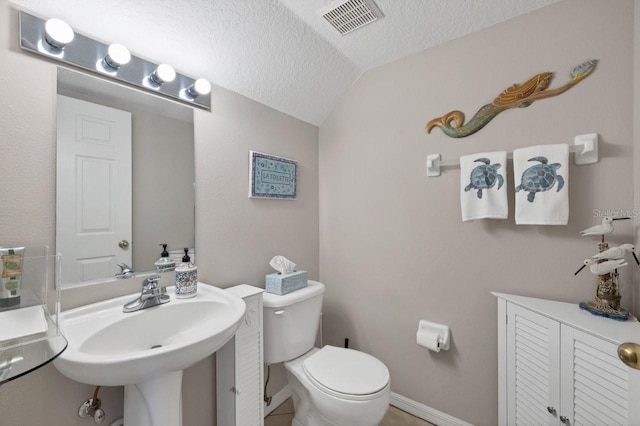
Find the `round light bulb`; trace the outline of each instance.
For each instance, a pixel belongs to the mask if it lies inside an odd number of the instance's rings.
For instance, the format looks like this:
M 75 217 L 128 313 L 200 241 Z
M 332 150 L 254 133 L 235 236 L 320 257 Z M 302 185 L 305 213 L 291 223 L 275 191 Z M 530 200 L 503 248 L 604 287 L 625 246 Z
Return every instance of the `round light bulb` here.
M 200 95 L 205 95 L 211 92 L 211 85 L 208 80 L 207 80 L 203 78 L 200 78 L 195 81 L 194 86 L 195 91 Z
M 160 64 L 152 74 L 151 78 L 155 83 L 160 84 L 173 81 L 176 77 L 176 73 L 172 66 L 167 64 Z
M 45 39 L 47 43 L 56 48 L 62 49 L 74 39 L 74 33 L 71 27 L 65 22 L 57 18 L 53 18 L 46 21 L 45 26 Z
M 118 68 L 122 65 L 129 63 L 131 59 L 131 55 L 128 49 L 123 45 L 119 43 L 114 43 L 109 46 L 107 54 L 104 59 L 107 64 L 108 65 L 113 68 Z
M 211 89 L 211 85 L 208 80 L 203 78 L 199 78 L 191 85 L 187 89 L 187 94 L 193 98 L 210 93 Z

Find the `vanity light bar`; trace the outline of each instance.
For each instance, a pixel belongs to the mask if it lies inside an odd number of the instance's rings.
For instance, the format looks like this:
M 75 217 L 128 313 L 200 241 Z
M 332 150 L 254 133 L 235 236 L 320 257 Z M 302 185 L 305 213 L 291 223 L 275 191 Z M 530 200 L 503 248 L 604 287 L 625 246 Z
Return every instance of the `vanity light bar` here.
M 168 97 L 185 104 L 199 107 L 207 110 L 211 109 L 210 83 L 203 79 L 194 79 L 176 72 L 169 64 L 156 64 L 130 54 L 127 48 L 120 44 L 105 44 L 73 31 L 65 22 L 55 19 L 45 20 L 21 11 L 19 15 L 20 27 L 20 48 L 60 62 L 84 69 L 91 72 L 135 87 L 145 91 Z M 52 28 L 63 29 L 61 37 L 50 33 Z

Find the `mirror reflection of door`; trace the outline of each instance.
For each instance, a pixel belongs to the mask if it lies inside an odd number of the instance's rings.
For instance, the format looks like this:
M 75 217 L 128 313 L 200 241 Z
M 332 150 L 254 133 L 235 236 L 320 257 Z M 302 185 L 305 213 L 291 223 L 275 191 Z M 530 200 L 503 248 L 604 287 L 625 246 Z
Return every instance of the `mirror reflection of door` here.
M 120 242 L 130 243 L 132 233 L 131 170 L 131 113 L 59 95 L 57 99 L 58 127 L 57 132 L 57 148 L 56 251 L 63 254 L 61 262 L 62 284 L 114 276 L 118 271 L 117 263 L 132 264 L 131 247 Z

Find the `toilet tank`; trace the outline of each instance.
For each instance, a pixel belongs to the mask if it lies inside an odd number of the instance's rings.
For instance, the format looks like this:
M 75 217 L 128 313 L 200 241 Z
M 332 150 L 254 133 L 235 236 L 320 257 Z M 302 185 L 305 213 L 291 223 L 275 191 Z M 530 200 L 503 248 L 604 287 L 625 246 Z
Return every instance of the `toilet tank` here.
M 269 293 L 263 293 L 264 309 L 264 363 L 269 364 L 277 363 L 294 359 L 307 352 L 314 346 L 319 325 L 323 294 L 326 287 L 320 282 L 309 280 L 307 287 L 282 296 Z

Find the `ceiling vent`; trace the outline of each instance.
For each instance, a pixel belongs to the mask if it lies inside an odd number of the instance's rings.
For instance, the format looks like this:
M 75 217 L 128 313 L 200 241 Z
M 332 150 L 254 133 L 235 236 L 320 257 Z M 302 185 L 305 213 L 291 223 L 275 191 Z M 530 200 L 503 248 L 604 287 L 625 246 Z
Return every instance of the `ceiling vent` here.
M 376 5 L 372 0 L 350 0 L 344 1 L 340 1 L 318 11 L 340 34 L 344 35 L 382 18 L 384 16 Z

